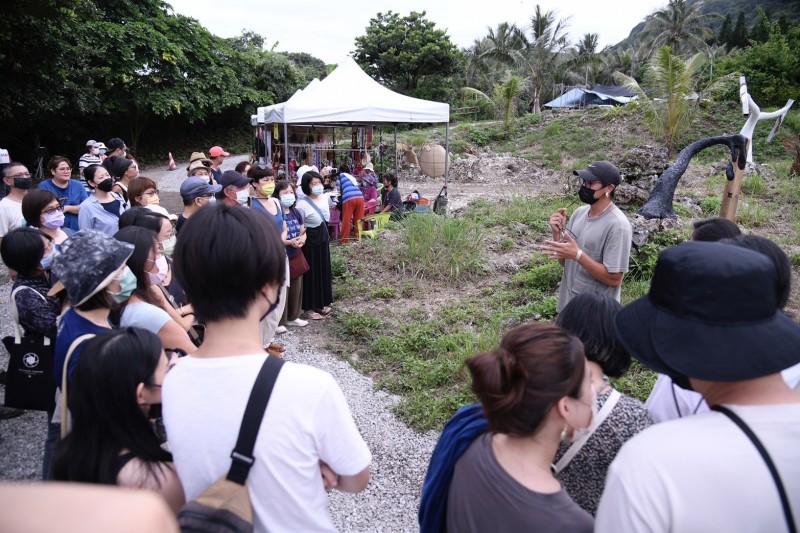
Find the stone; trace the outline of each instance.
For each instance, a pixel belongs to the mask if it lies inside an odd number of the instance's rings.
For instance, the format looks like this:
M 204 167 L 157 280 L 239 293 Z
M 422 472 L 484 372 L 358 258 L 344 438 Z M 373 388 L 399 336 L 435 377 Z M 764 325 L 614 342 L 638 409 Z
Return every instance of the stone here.
M 642 178 L 661 175 L 669 165 L 667 148 L 655 147 L 648 145 L 638 145 L 632 149 L 623 157 L 619 163 L 620 172 L 626 181 L 630 182 L 638 180 Z

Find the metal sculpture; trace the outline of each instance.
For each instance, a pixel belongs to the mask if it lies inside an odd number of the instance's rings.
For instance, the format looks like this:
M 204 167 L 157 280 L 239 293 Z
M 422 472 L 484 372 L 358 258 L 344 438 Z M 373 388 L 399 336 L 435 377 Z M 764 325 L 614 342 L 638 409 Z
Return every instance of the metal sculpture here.
M 674 193 L 680 179 L 688 167 L 690 160 L 699 152 L 711 146 L 723 144 L 728 146 L 731 156 L 726 171 L 728 180 L 733 181 L 736 174 L 744 172 L 746 158 L 746 139 L 741 134 L 713 137 L 696 141 L 685 148 L 679 153 L 674 163 L 661 174 L 652 190 L 647 203 L 636 212 L 648 219 L 657 218 L 673 218 L 677 217 L 673 210 Z

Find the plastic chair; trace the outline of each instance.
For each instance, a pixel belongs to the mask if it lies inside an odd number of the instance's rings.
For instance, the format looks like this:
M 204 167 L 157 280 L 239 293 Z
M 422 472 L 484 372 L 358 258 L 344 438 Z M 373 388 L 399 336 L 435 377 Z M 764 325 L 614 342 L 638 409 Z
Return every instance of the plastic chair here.
M 341 222 L 341 214 L 339 210 L 331 208 L 330 211 L 330 219 L 327 223 L 330 237 L 334 240 L 340 240 Z
M 390 220 L 391 212 L 387 212 L 385 213 L 379 213 L 367 216 L 361 221 L 365 223 L 370 223 L 374 222 L 374 229 L 361 231 L 361 236 L 366 236 L 371 238 L 375 238 L 379 232 L 383 230 Z

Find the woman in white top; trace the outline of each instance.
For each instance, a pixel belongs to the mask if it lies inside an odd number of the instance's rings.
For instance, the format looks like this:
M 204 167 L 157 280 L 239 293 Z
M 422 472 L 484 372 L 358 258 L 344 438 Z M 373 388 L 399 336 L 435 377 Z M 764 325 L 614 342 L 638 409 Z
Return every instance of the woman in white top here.
M 158 281 L 158 268 L 157 264 L 158 244 L 156 233 L 148 229 L 135 226 L 129 226 L 119 231 L 114 237 L 120 241 L 133 244 L 135 248 L 127 263 L 137 280 L 137 286 L 124 306 L 120 318 L 120 327 L 138 327 L 150 331 L 158 336 L 166 349 L 179 349 L 192 354 L 196 349 L 185 329 L 160 307 L 149 286 Z
M 306 171 L 303 176 L 301 187 L 306 196 L 298 200 L 296 206 L 303 216 L 304 224 L 306 228 L 307 240 L 302 250 L 309 265 L 309 270 L 304 274 L 303 282 L 302 308 L 306 311 L 301 318 L 316 320 L 322 319 L 331 312 L 330 305 L 333 301 L 332 292 L 332 278 L 331 263 L 327 222 L 330 218 L 330 213 L 328 205 L 328 197 L 324 193 L 322 176 L 314 171 Z

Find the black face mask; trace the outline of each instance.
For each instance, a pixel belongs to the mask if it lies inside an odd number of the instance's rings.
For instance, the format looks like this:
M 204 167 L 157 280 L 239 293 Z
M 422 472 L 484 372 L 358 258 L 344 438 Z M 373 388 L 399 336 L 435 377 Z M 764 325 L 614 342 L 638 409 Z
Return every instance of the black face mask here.
M 28 178 L 14 178 L 14 188 L 25 190 L 31 189 L 32 184 L 32 179 Z
M 266 313 L 261 317 L 261 321 L 262 321 L 272 312 L 276 309 L 279 303 L 280 299 L 280 293 L 279 291 L 275 302 L 271 304 Z
M 581 201 L 586 204 L 591 205 L 598 201 L 594 196 L 595 191 L 583 184 L 578 191 L 578 195 Z
M 106 193 L 111 192 L 113 185 L 113 180 L 109 178 L 103 181 L 97 185 L 97 189 L 101 191 Z

